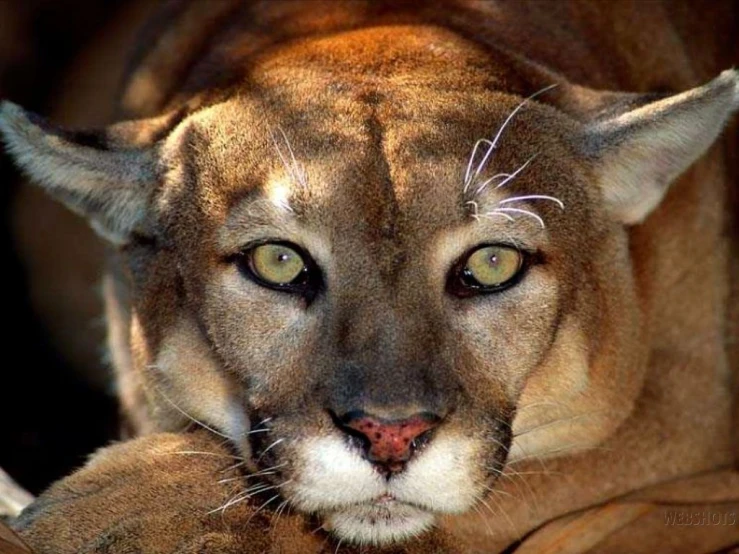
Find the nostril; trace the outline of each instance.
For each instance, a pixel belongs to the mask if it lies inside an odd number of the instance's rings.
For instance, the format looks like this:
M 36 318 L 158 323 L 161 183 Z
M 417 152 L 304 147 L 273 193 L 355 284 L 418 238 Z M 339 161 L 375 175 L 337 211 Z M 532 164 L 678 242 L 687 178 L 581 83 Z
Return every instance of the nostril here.
M 348 434 L 360 438 L 364 444 L 366 459 L 382 467 L 386 472 L 393 473 L 400 471 L 410 459 L 416 449 L 428 441 L 434 428 L 438 426 L 441 418 L 426 412 L 422 412 L 407 418 L 396 420 L 388 420 L 359 411 L 354 411 L 336 419 L 338 426 Z

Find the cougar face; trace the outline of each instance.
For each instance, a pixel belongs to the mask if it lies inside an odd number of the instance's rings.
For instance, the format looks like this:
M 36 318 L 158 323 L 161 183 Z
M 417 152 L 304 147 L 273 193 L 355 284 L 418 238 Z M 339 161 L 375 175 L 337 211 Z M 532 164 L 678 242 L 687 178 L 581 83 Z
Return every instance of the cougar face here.
M 188 339 L 165 332 L 148 370 L 178 406 L 237 440 L 247 437 L 242 452 L 252 458 L 271 486 L 302 510 L 321 513 L 337 534 L 375 543 L 415 533 L 432 523 L 433 514 L 468 510 L 488 489 L 515 445 L 513 420 L 525 382 L 537 371 L 566 374 L 565 397 L 546 390 L 535 400 L 580 403 L 592 380 L 600 379 L 588 341 L 606 340 L 616 349 L 622 337 L 592 332 L 600 314 L 580 308 L 592 294 L 612 298 L 618 317 L 638 329 L 638 317 L 617 305 L 629 305 L 629 291 L 618 290 L 610 281 L 628 282 L 629 266 L 622 235 L 603 221 L 590 197 L 586 168 L 572 163 L 572 153 L 557 140 L 531 141 L 542 118 L 566 129 L 568 124 L 542 108 L 529 106 L 503 129 L 495 149 L 477 140 L 500 127 L 522 100 L 498 94 L 479 95 L 474 120 L 450 109 L 455 100 L 434 92 L 443 107 L 409 118 L 402 98 L 356 95 L 342 111 L 329 108 L 343 99 L 329 96 L 289 120 L 250 99 L 231 100 L 193 115 L 168 141 L 170 183 L 159 200 L 175 263 L 153 263 L 152 277 L 167 287 L 180 279 L 188 307 L 171 316 Z M 216 420 L 199 406 L 204 394 L 182 380 L 195 382 L 203 367 L 181 358 L 190 355 L 182 344 L 198 341 L 213 358 L 213 379 L 229 377 L 234 397 Z M 146 337 L 167 309 L 155 300 L 151 312 L 139 312 Z M 592 273 L 593 256 L 611 260 L 609 276 Z M 626 375 L 638 351 L 608 370 Z M 593 221 L 591 226 L 576 232 L 570 218 Z M 322 127 L 321 120 L 342 121 L 338 133 Z M 548 454 L 534 442 L 522 455 Z M 160 286 L 151 285 L 151 297 L 167 296 Z M 308 113 L 326 113 L 318 123 L 308 122 Z M 441 133 L 434 123 L 452 120 Z
M 432 525 L 437 514 L 466 512 L 488 493 L 507 462 L 594 447 L 610 436 L 630 412 L 644 373 L 646 350 L 625 226 L 641 221 L 658 204 L 671 181 L 709 146 L 737 103 L 737 73 L 728 71 L 704 87 L 661 101 L 588 93 L 607 109 L 602 117 L 573 116 L 554 106 L 573 106 L 585 93 L 562 82 L 554 91 L 508 75 L 474 48 L 424 30 L 405 35 L 396 29 L 367 31 L 345 39 L 323 39 L 260 61 L 244 88 L 208 102 L 173 123 L 170 118 L 120 124 L 107 130 L 98 149 L 88 138 L 48 129 L 9 104 L 3 109 L 2 130 L 17 161 L 53 193 L 91 219 L 95 228 L 120 246 L 131 289 L 130 351 L 134 368 L 158 428 L 176 428 L 192 419 L 229 439 L 261 482 L 244 493 L 264 495 L 266 505 L 282 501 L 318 517 L 340 538 L 362 543 L 385 543 L 415 535 Z M 353 67 L 351 48 L 378 49 Z M 524 92 L 502 92 L 503 82 L 517 82 Z M 166 122 L 167 132 L 148 132 Z

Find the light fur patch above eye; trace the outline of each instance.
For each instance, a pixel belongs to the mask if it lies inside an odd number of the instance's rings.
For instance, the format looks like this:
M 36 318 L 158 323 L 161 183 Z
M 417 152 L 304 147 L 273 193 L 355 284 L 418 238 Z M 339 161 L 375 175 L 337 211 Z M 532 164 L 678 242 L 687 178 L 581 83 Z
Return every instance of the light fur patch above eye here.
M 293 215 L 294 211 L 290 204 L 291 190 L 290 184 L 286 178 L 279 178 L 274 180 L 270 180 L 264 188 L 265 193 L 267 197 L 274 206 L 280 210 Z

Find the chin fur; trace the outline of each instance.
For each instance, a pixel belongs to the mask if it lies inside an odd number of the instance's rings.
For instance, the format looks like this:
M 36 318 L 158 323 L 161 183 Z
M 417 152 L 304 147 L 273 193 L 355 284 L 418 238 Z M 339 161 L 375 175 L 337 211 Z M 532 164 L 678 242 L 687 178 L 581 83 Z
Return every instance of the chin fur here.
M 405 504 L 394 502 L 387 505 L 377 505 L 371 504 L 351 506 L 331 514 L 325 517 L 325 527 L 331 531 L 339 540 L 357 544 L 385 545 L 406 540 L 416 536 L 426 531 L 433 526 L 435 519 L 434 515 L 418 508 Z

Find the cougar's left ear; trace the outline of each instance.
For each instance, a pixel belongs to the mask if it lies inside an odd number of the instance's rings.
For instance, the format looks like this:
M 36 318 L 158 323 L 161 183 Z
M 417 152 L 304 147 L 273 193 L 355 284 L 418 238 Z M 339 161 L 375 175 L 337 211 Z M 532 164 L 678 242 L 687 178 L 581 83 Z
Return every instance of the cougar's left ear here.
M 163 118 L 120 123 L 98 132 L 69 132 L 53 128 L 40 118 L 9 102 L 0 104 L 0 130 L 8 151 L 17 163 L 31 179 L 72 210 L 88 218 L 94 229 L 107 239 L 118 244 L 125 244 L 134 233 L 146 234 L 151 225 L 149 205 L 152 193 L 159 179 L 156 150 L 155 131 L 168 124 Z
M 597 176 L 607 208 L 616 220 L 628 225 L 642 222 L 663 198 L 670 184 L 674 180 L 705 152 L 716 139 L 734 111 L 739 110 L 739 71 L 728 70 L 706 85 L 656 101 L 639 100 L 629 94 L 628 104 L 635 107 L 586 125 L 581 144 L 583 153 L 594 162 Z

